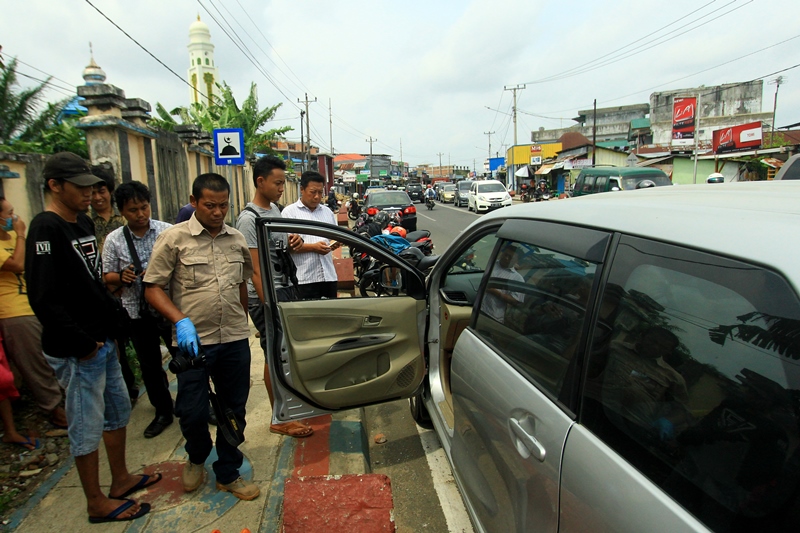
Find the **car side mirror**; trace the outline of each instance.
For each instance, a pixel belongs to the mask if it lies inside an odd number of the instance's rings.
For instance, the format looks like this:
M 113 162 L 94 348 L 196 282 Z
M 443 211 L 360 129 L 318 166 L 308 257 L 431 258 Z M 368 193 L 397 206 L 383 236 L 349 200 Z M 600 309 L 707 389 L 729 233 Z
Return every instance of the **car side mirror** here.
M 383 288 L 393 290 L 400 290 L 403 286 L 403 279 L 402 270 L 399 268 L 387 265 L 381 266 L 380 275 L 380 283 Z

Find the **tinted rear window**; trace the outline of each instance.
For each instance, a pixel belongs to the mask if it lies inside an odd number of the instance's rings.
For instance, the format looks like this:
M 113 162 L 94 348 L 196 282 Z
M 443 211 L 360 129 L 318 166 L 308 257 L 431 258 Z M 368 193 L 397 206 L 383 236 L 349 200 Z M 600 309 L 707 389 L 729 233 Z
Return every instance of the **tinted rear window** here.
M 671 182 L 667 176 L 663 175 L 658 175 L 647 174 L 643 175 L 626 175 L 621 178 L 622 184 L 624 190 L 631 190 L 636 189 L 637 184 L 643 181 L 648 180 L 653 181 L 658 186 L 666 186 L 671 185 Z
M 383 206 L 399 206 L 411 203 L 407 193 L 400 191 L 395 192 L 379 192 L 370 194 L 368 198 L 368 202 L 370 205 Z
M 457 189 L 460 191 L 468 191 L 472 184 L 472 182 L 470 181 L 465 181 L 463 182 L 459 182 L 457 185 Z
M 484 184 L 479 184 L 477 190 L 478 193 L 506 192 L 506 188 L 501 184 L 499 183 L 488 183 Z

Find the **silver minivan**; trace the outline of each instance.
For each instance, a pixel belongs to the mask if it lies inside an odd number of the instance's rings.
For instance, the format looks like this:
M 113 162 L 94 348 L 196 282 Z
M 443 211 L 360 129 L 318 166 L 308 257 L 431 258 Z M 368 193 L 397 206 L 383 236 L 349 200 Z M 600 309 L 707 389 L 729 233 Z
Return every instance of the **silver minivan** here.
M 704 186 L 666 187 L 509 207 L 482 217 L 462 232 L 427 275 L 407 261 L 353 233 L 316 222 L 280 219 L 259 219 L 263 284 L 274 295 L 267 252 L 269 231 L 316 234 L 354 246 L 384 263 L 380 271 L 385 297 L 270 303 L 266 306 L 270 370 L 275 391 L 274 420 L 289 420 L 406 397 L 417 422 L 436 429 L 477 532 L 625 531 L 799 531 L 800 520 L 800 246 L 774 238 L 776 226 L 786 236 L 800 233 L 800 188 L 793 183 L 757 182 Z

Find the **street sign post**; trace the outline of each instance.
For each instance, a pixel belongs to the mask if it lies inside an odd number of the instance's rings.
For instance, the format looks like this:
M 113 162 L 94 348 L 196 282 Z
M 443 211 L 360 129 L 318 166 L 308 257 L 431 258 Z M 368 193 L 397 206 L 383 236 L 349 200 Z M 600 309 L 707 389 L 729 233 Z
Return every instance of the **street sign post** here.
M 240 165 L 245 165 L 244 138 L 244 134 L 243 129 L 233 128 L 235 129 L 214 129 L 213 133 L 215 164 L 219 166 Z

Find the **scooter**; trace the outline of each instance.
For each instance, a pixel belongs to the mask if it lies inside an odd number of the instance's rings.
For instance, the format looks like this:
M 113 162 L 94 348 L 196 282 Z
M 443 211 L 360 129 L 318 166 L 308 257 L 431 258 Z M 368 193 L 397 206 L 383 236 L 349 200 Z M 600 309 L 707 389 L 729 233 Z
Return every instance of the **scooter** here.
M 428 209 L 429 210 L 433 210 L 435 203 L 434 199 L 431 197 L 426 197 L 426 206 Z
M 361 205 L 359 201 L 358 195 L 359 194 L 355 193 L 352 198 L 349 202 L 347 210 L 348 216 L 351 220 L 356 220 L 361 213 Z

